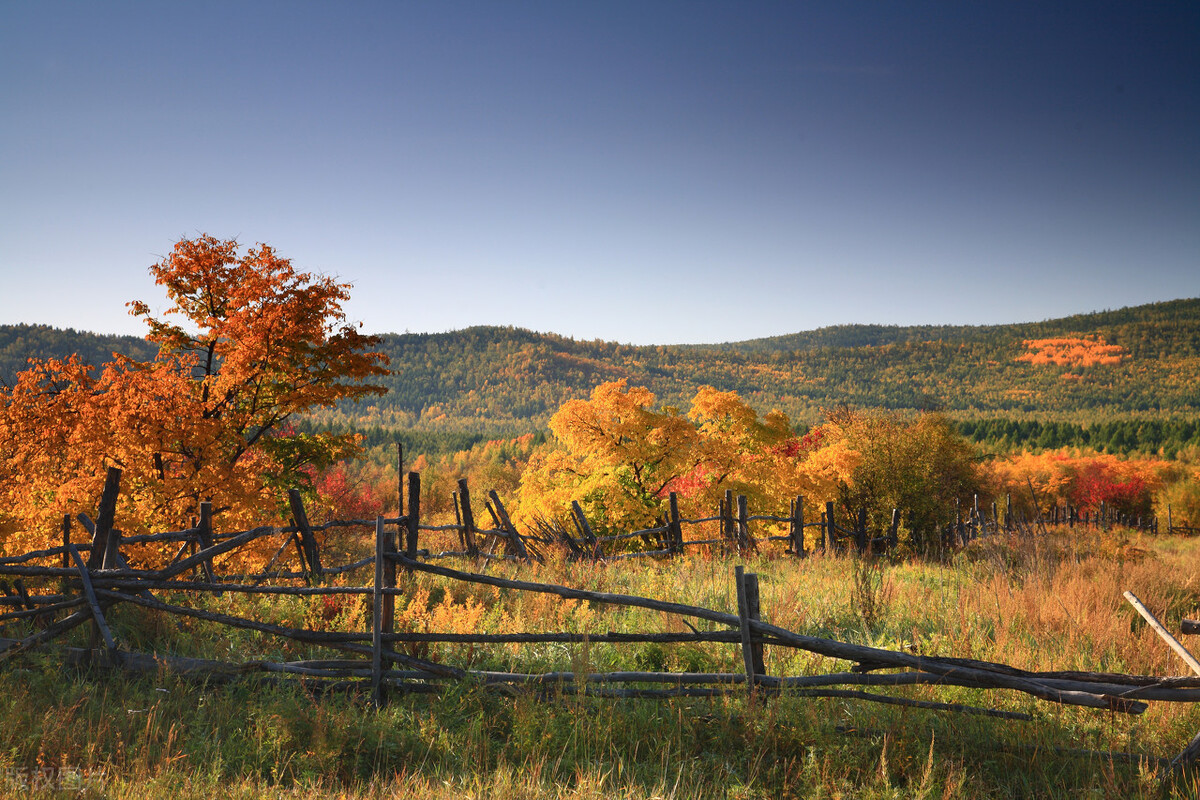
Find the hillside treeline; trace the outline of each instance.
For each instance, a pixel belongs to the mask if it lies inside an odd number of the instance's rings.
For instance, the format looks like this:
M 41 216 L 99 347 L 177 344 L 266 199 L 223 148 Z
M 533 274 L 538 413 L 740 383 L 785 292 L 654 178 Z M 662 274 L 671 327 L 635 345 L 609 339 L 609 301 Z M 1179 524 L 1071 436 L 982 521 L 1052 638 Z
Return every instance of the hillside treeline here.
M 380 350 L 389 357 L 392 375 L 381 380 L 388 393 L 367 403 L 317 411 L 307 421 L 319 429 L 357 429 L 375 440 L 419 432 L 433 436 L 416 447 L 427 452 L 457 450 L 486 439 L 544 431 L 552 414 L 569 400 L 584 398 L 600 383 L 622 379 L 652 391 L 663 404 L 683 407 L 703 385 L 736 392 L 759 413 L 781 409 L 800 431 L 819 423 L 825 410 L 841 407 L 939 411 L 957 423 L 966 437 L 996 448 L 1085 446 L 1116 453 L 1170 452 L 1200 444 L 1193 420 L 1200 414 L 1200 299 L 1174 301 L 1042 322 L 995 326 L 842 326 L 746 342 L 687 346 L 634 346 L 602 341 L 584 341 L 509 327 L 479 327 L 439 334 L 395 334 L 383 336 Z M 144 351 L 151 346 L 133 337 L 104 337 L 37 326 L 0 326 L 0 378 L 11 378 L 27 356 L 59 356 L 78 351 L 91 363 L 103 363 L 112 351 Z

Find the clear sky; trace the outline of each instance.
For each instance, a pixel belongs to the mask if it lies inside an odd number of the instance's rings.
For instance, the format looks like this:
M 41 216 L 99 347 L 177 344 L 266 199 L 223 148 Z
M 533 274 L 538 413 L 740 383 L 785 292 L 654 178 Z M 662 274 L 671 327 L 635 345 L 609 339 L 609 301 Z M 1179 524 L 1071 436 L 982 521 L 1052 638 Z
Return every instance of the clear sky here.
M 501 324 L 632 343 L 716 342 L 780 334 L 840 323 L 1010 323 L 1200 295 L 1200 3 L 615 2 L 76 2 L 0 0 L 0 323 L 35 322 L 111 333 L 144 332 L 123 306 L 133 298 L 163 306 L 146 270 L 180 238 L 201 233 L 272 245 L 302 268 L 336 275 L 355 284 L 348 312 L 369 331 L 443 331 L 478 324 Z

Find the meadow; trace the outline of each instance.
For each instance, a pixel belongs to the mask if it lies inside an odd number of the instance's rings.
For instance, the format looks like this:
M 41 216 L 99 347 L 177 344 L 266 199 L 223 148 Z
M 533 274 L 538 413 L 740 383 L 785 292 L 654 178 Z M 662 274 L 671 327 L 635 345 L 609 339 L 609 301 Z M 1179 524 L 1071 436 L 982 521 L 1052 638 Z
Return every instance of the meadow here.
M 1159 758 L 1173 758 L 1200 729 L 1200 711 L 1190 704 L 1155 703 L 1140 717 L 1055 705 L 1005 691 L 923 686 L 887 690 L 899 696 L 1030 713 L 1024 722 L 828 698 L 730 696 L 660 700 L 583 697 L 559 691 L 497 693 L 454 683 L 438 694 L 393 694 L 386 708 L 374 710 L 367 689 L 316 696 L 298 685 L 250 677 L 228 683 L 194 680 L 162 668 L 157 675 L 134 677 L 96 667 L 64 667 L 62 655 L 47 647 L 9 661 L 0 706 L 0 777 L 6 793 L 45 797 L 493 797 L 497 798 L 920 797 L 1194 797 L 1200 785 L 1195 773 L 1168 776 Z M 1023 668 L 1174 675 L 1187 669 L 1122 599 L 1122 590 L 1133 590 L 1173 632 L 1183 618 L 1200 616 L 1196 539 L 1078 530 L 1034 537 L 981 539 L 940 559 L 759 556 L 739 560 L 706 552 L 660 561 L 604 564 L 551 559 L 545 564 L 493 564 L 492 574 L 732 610 L 735 563 L 760 574 L 763 619 L 801 633 L 936 656 L 984 659 Z M 402 573 L 396 629 L 482 632 L 686 630 L 677 618 L 646 610 L 608 607 Z M 418 655 L 469 668 L 586 673 L 612 670 L 741 671 L 741 651 L 728 644 L 544 644 L 416 645 Z M 136 650 L 232 661 L 320 657 L 322 652 L 192 620 L 182 622 L 125 604 L 110 612 L 115 638 Z M 226 595 L 195 601 L 207 608 L 285 624 L 369 628 L 370 600 Z M 836 663 L 812 654 L 767 646 L 766 669 L 772 676 L 835 672 Z M 87 645 L 83 629 L 73 643 Z

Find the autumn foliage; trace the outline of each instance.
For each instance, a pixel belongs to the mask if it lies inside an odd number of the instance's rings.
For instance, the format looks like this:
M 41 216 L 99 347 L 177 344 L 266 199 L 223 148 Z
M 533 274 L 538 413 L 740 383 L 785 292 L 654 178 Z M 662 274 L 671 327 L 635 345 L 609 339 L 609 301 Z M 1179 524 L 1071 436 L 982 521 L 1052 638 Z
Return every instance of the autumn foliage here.
M 281 487 L 305 483 L 313 472 L 357 451 L 353 435 L 303 434 L 288 425 L 290 419 L 312 408 L 383 391 L 365 380 L 386 374 L 383 356 L 369 350 L 379 343 L 347 323 L 342 307 L 350 288 L 331 279 L 298 271 L 266 244 L 242 252 L 237 242 L 203 236 L 178 242 L 169 256 L 150 268 L 171 303 L 162 318 L 154 317 L 147 303 L 131 302 L 131 312 L 147 321 L 149 339 L 161 348 L 154 359 L 142 362 L 118 355 L 97 371 L 74 359 L 32 363 L 11 388 L 0 389 L 0 548 L 9 553 L 47 544 L 57 536 L 63 516 L 94 509 L 109 465 L 124 470 L 116 525 L 128 533 L 186 525 L 200 500 L 211 500 L 226 526 L 262 524 L 279 509 Z
M 757 513 L 786 514 L 793 499 L 800 496 L 814 515 L 828 502 L 836 503 L 839 515 L 867 509 L 873 524 L 889 518 L 893 506 L 905 510 L 905 536 L 918 546 L 924 545 L 952 510 L 955 498 L 969 498 L 979 485 L 975 451 L 937 414 L 914 417 L 843 410 L 829 412 L 824 423 L 803 436 L 795 434 L 786 415 L 776 411 L 761 417 L 735 393 L 701 387 L 686 415 L 673 407 L 655 408 L 653 393 L 622 381 L 598 385 L 588 400 L 568 401 L 550 421 L 556 444 L 534 454 L 520 484 L 520 512 L 528 518 L 564 518 L 572 500 L 578 501 L 594 525 L 617 531 L 652 526 L 662 517 L 668 493 L 677 492 L 684 517 L 710 517 L 726 490 L 745 496 Z
M 1015 359 L 1033 364 L 1071 366 L 1117 365 L 1128 355 L 1122 346 L 1107 344 L 1100 336 L 1090 337 L 1068 337 L 1024 340 L 1026 351 Z

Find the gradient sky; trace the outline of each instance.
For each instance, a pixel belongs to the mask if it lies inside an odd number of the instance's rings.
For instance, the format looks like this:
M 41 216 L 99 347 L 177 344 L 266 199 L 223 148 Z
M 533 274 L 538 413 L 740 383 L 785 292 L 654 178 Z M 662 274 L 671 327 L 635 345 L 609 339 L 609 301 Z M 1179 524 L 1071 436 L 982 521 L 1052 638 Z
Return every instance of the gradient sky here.
M 302 268 L 336 275 L 355 284 L 348 312 L 370 332 L 449 330 L 483 323 L 643 344 L 739 340 L 845 323 L 1004 323 L 1200 295 L 1200 3 L 788 3 L 672 2 L 100 3 L 0 0 L 0 323 L 28 322 L 114 333 L 143 333 L 123 304 L 134 298 L 164 305 L 146 270 L 180 238 L 203 233 L 271 244 Z

